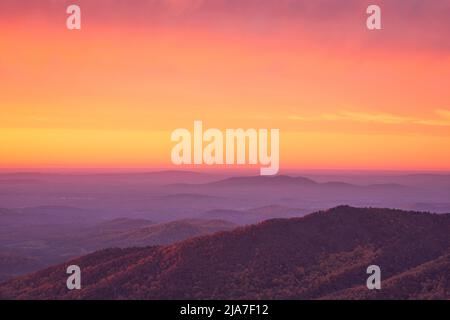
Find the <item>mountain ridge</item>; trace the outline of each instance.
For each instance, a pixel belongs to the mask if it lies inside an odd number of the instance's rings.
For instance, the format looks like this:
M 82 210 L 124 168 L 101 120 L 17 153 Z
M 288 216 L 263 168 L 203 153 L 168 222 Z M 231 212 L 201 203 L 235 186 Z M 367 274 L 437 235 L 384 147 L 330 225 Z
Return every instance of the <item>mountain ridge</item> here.
M 362 185 L 339 181 L 334 181 L 318 182 L 310 178 L 300 176 L 279 175 L 275 176 L 242 176 L 230 177 L 212 182 L 189 184 L 191 183 L 184 183 L 170 184 L 166 186 L 181 187 L 187 187 L 191 186 L 198 187 L 253 187 L 276 186 L 288 186 L 311 187 L 325 187 L 356 188 L 384 188 L 382 187 L 391 188 L 407 188 L 409 187 L 398 183 L 378 183 Z
M 0 285 L 0 297 L 14 299 L 321 299 L 341 291 L 337 298 L 366 298 L 364 294 L 345 291 L 365 284 L 367 278 L 366 269 L 368 265 L 377 264 L 381 266 L 383 283 L 393 278 L 446 255 L 450 245 L 450 214 L 435 214 L 386 209 L 341 206 L 329 210 L 321 211 L 300 218 L 274 219 L 224 232 L 189 239 L 172 245 L 141 248 L 117 249 L 106 249 L 36 273 L 14 279 Z M 70 292 L 65 288 L 65 267 L 69 264 L 78 264 L 82 268 L 84 289 Z M 420 294 L 412 290 L 405 293 L 396 287 L 387 294 L 381 290 L 376 297 L 394 299 L 398 297 L 415 298 Z M 434 279 L 431 272 L 424 280 L 446 286 L 442 279 Z M 438 298 L 448 298 L 446 289 L 437 293 Z

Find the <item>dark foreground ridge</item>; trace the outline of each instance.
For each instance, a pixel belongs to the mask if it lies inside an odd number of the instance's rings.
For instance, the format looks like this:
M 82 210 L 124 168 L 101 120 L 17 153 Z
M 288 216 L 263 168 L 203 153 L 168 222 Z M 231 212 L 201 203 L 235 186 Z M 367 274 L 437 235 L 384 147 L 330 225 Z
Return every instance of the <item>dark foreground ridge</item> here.
M 64 264 L 11 280 L 0 285 L 0 298 L 7 299 L 322 299 L 450 299 L 450 282 L 448 272 L 450 268 L 450 215 L 411 212 L 388 209 L 340 207 L 311 214 L 302 218 L 270 220 L 256 225 L 187 240 L 173 245 L 142 248 L 108 249 L 84 256 Z M 82 290 L 69 291 L 66 287 L 66 267 L 73 264 L 80 266 L 82 271 Z M 381 267 L 382 290 L 367 290 L 366 285 L 366 268 L 373 263 Z

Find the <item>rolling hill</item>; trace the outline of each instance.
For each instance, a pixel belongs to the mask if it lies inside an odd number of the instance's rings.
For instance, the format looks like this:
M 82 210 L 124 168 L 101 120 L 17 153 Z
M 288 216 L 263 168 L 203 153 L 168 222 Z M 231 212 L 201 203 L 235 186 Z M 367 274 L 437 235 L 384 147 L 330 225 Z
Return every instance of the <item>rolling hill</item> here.
M 309 213 L 306 209 L 296 208 L 292 208 L 284 206 L 276 205 L 270 205 L 266 206 L 244 210 L 216 209 L 207 211 L 201 214 L 200 217 L 206 219 L 219 219 L 229 221 L 234 223 L 243 225 L 248 224 L 254 224 L 265 220 L 277 218 L 285 218 L 300 217 L 305 215 Z
M 6 281 L 6 280 L 19 275 L 26 273 L 28 273 L 43 267 L 35 258 L 30 257 L 18 254 L 14 252 L 0 248 L 0 282 Z
M 14 279 L 0 285 L 0 297 L 8 299 L 314 299 L 328 298 L 345 299 L 396 298 L 408 299 L 423 298 L 450 299 L 448 272 L 450 245 L 450 215 L 410 212 L 388 209 L 341 207 L 322 211 L 300 218 L 276 219 L 226 232 L 194 238 L 168 246 L 103 250 L 36 273 Z M 66 275 L 65 268 L 72 263 L 82 268 L 82 290 L 68 291 L 65 286 Z M 382 290 L 369 291 L 364 287 L 367 279 L 366 268 L 372 264 L 380 265 L 382 275 Z
M 226 230 L 230 230 L 236 227 L 234 223 L 216 219 L 188 219 L 156 224 L 151 221 L 143 219 L 117 218 L 86 227 L 75 226 L 71 227 L 65 226 L 23 226 L 19 228 L 0 228 L 0 281 L 4 281 L 16 276 L 39 270 L 45 267 L 66 261 L 68 259 L 93 252 L 97 250 L 114 247 L 121 248 L 136 246 L 167 245 L 193 237 Z
M 91 251 L 111 247 L 118 247 L 123 248 L 137 246 L 163 245 L 170 244 L 187 239 L 192 237 L 214 233 L 220 231 L 230 230 L 236 227 L 235 224 L 227 221 L 210 219 L 211 220 L 201 219 L 186 219 L 166 223 L 143 225 L 139 227 L 135 226 L 130 228 L 120 229 L 104 229 L 103 224 L 99 227 L 95 227 L 75 238 L 69 239 L 65 239 L 66 242 L 71 242 L 82 248 L 87 248 Z M 112 224 L 109 221 L 108 225 Z

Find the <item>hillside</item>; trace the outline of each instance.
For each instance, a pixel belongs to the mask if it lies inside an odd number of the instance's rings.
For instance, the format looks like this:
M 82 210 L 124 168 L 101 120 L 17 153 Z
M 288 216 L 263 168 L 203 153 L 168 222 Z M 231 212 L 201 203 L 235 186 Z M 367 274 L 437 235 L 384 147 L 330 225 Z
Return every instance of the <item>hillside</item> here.
M 60 225 L 56 228 L 52 225 L 28 225 L 12 227 L 0 226 L 0 282 L 8 280 L 15 276 L 23 275 L 83 255 L 102 249 L 114 247 L 123 248 L 136 246 L 167 245 L 193 237 L 232 229 L 237 226 L 231 222 L 215 219 L 187 219 L 155 224 L 151 221 L 143 219 L 118 218 L 85 227 Z
M 103 250 L 33 274 L 21 277 L 0 285 L 0 296 L 4 298 L 61 299 L 186 299 L 265 299 L 376 298 L 450 298 L 447 271 L 450 245 L 450 215 L 440 215 L 385 209 L 362 209 L 343 206 L 299 218 L 271 220 L 255 225 L 217 234 L 190 239 L 173 245 L 156 247 Z M 69 292 L 65 287 L 65 267 L 70 264 L 78 264 L 82 270 L 82 290 Z M 377 292 L 364 290 L 367 277 L 366 268 L 372 264 L 380 265 L 382 272 L 382 290 Z
M 42 268 L 37 259 L 27 256 L 23 256 L 0 247 L 0 282 L 6 281 L 7 279 Z
M 448 299 L 450 295 L 450 254 L 446 254 L 438 258 L 420 265 L 417 267 L 387 279 L 383 284 L 382 291 L 369 291 L 363 286 L 347 289 L 325 297 L 327 299 L 419 299 Z
M 293 208 L 277 205 L 268 205 L 262 207 L 254 208 L 247 210 L 214 209 L 202 213 L 200 217 L 204 219 L 217 219 L 224 220 L 243 225 L 248 224 L 253 224 L 267 220 L 277 218 L 284 218 L 301 217 L 311 212 L 306 209 L 298 208 Z
M 67 243 L 70 240 L 80 247 L 92 250 L 111 247 L 119 247 L 121 248 L 139 246 L 164 245 L 170 244 L 187 239 L 192 237 L 214 233 L 220 231 L 231 230 L 237 226 L 233 223 L 221 220 L 191 219 L 186 219 L 166 223 L 145 225 L 143 222 L 141 227 L 133 226 L 132 228 L 120 229 L 103 229 L 93 228 L 93 230 L 76 238 L 70 239 L 66 239 Z M 113 225 L 114 221 L 107 223 Z

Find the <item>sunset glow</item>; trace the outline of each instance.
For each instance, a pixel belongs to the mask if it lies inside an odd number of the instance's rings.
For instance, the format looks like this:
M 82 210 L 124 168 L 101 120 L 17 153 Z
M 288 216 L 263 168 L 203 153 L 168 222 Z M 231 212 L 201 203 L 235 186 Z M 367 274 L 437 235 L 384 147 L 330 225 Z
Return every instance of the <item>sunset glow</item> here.
M 142 1 L 141 5 L 124 4 L 102 8 L 101 2 L 78 1 L 83 10 L 83 26 L 81 31 L 69 31 L 65 27 L 67 1 L 44 1 L 22 8 L 23 1 L 6 1 L 0 4 L 0 168 L 103 167 L 170 167 L 170 132 L 176 128 L 192 126 L 193 120 L 201 120 L 210 128 L 280 128 L 280 169 L 341 169 L 450 170 L 450 27 L 448 16 L 437 14 L 446 1 L 423 2 L 424 9 L 409 13 L 396 1 L 381 1 L 385 13 L 383 30 L 376 34 L 365 30 L 364 1 L 350 1 L 340 10 L 320 6 L 320 1 L 312 1 L 294 10 L 284 8 L 289 1 L 265 0 L 263 6 L 230 4 L 218 0 L 209 6 L 200 1 L 168 1 L 158 7 L 151 1 Z

